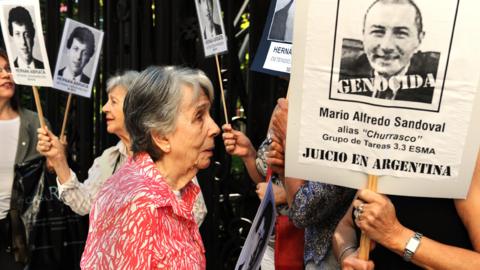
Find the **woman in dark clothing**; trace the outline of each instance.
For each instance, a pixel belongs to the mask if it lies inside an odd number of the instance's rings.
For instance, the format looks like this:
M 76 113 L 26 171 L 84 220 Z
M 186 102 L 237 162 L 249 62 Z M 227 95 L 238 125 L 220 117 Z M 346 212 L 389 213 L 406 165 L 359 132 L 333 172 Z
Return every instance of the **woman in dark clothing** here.
M 19 107 L 19 102 L 12 76 L 6 52 L 0 48 L 0 142 L 2 153 L 0 157 L 0 262 L 1 268 L 10 270 L 23 269 L 29 260 L 27 240 L 27 232 L 32 220 L 39 210 L 39 204 L 33 203 L 25 207 L 25 183 L 20 184 L 14 173 L 15 166 L 35 159 L 40 156 L 35 147 L 37 143 L 36 130 L 40 126 L 36 113 Z M 37 201 L 42 194 L 36 191 L 33 201 Z M 32 183 L 36 190 L 40 186 Z

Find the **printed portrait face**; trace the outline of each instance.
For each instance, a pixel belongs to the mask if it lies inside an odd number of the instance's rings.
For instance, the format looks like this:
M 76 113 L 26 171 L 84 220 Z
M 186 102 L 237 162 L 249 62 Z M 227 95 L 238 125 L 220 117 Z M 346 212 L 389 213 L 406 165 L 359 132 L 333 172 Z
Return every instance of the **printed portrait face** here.
M 80 42 L 78 39 L 74 38 L 71 45 L 70 49 L 68 49 L 69 67 L 72 72 L 76 75 L 80 74 L 83 70 L 83 69 L 88 62 L 90 58 L 90 56 L 88 53 L 87 44 L 85 43 Z
M 368 59 L 373 69 L 381 75 L 388 77 L 398 74 L 408 65 L 412 56 L 417 50 L 424 36 L 423 32 L 419 33 L 418 25 L 416 23 L 416 16 L 420 16 L 414 7 L 408 3 L 394 4 L 385 4 L 380 2 L 373 5 L 368 12 L 365 18 L 364 27 L 364 49 Z
M 21 25 L 14 22 L 12 24 L 12 37 L 14 44 L 17 49 L 18 53 L 18 56 L 28 63 L 32 58 L 33 36 L 33 32 L 32 34 L 26 26 L 27 25 Z

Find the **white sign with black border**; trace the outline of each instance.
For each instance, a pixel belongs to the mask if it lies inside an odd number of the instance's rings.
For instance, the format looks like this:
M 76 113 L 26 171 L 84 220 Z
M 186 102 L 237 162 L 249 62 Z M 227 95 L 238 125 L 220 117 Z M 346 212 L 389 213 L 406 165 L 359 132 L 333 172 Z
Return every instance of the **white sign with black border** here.
M 298 1 L 296 9 L 292 74 L 290 84 L 286 160 L 286 176 L 324 182 L 354 188 L 364 188 L 368 174 L 379 175 L 378 192 L 398 195 L 455 198 L 464 198 L 468 190 L 480 144 L 480 97 L 478 84 L 480 76 L 478 47 L 480 32 L 475 30 L 479 25 L 476 12 L 480 7 L 478 1 L 436 1 L 432 0 L 414 1 L 417 5 L 403 4 L 391 6 L 370 1 L 343 0 L 317 1 Z

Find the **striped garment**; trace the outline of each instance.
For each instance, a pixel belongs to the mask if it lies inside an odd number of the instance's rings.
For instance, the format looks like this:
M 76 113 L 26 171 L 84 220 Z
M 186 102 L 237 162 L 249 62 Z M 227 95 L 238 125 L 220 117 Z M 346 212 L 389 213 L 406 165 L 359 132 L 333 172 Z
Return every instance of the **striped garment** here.
M 159 173 L 154 163 L 147 153 L 142 153 L 133 158 L 129 158 L 126 164 L 105 183 L 98 196 L 91 211 L 89 232 L 85 249 L 81 261 L 81 269 L 205 269 L 206 265 L 203 244 L 192 211 L 193 205 L 200 188 L 191 182 L 181 190 L 181 200 L 176 196 Z

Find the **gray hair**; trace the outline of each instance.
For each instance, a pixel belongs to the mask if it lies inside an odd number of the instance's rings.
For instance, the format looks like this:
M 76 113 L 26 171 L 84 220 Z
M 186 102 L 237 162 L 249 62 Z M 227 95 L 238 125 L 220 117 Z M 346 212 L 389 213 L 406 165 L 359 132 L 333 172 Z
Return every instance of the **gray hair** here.
M 106 83 L 107 87 L 106 88 L 107 93 L 108 93 L 114 88 L 118 86 L 123 87 L 127 92 L 130 86 L 133 82 L 139 75 L 140 73 L 136 71 L 132 70 L 127 70 L 127 71 L 115 75 L 109 78 Z
M 192 87 L 194 94 L 194 99 L 199 98 L 201 92 L 205 93 L 209 100 L 213 103 L 213 87 L 211 82 L 205 74 L 200 70 L 182 67 L 170 66 L 158 67 L 160 66 L 151 66 L 140 73 L 140 74 L 131 86 L 126 96 L 123 109 L 125 117 L 125 124 L 131 140 L 131 148 L 134 155 L 140 152 L 147 152 L 151 157 L 155 161 L 159 160 L 163 154 L 162 150 L 157 147 L 153 141 L 151 134 L 166 135 L 174 131 L 183 94 L 182 87 L 187 86 Z

